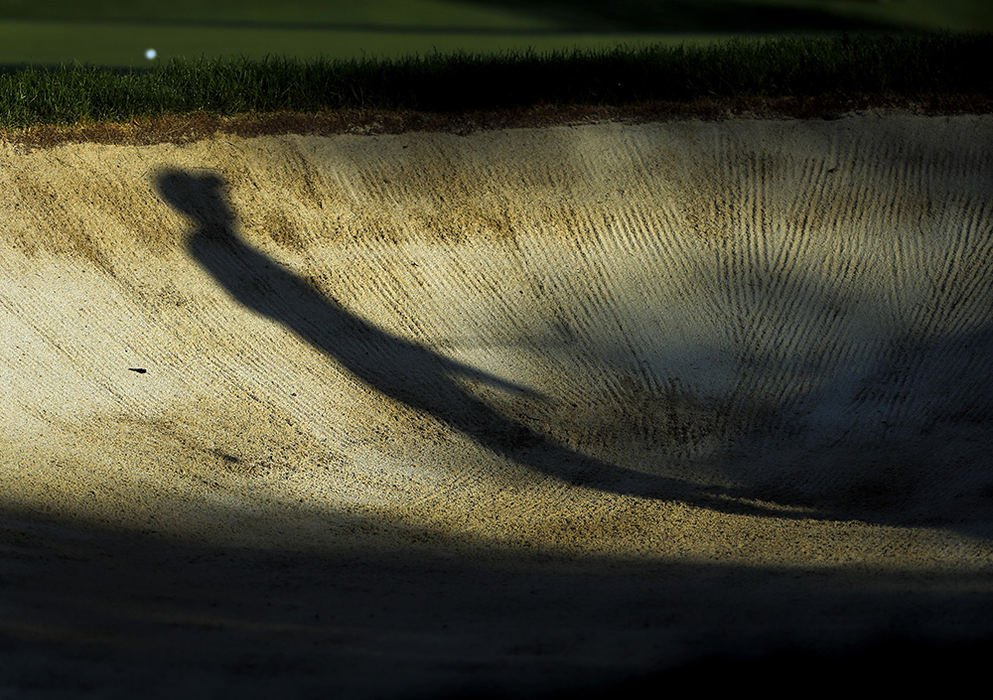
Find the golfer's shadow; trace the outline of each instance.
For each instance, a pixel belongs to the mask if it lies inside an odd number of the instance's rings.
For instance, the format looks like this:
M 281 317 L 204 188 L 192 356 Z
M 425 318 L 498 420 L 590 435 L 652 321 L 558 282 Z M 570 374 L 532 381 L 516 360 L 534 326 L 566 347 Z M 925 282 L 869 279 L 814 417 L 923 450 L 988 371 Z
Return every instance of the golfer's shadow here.
M 764 509 L 734 501 L 719 493 L 703 490 L 674 479 L 629 470 L 583 455 L 500 413 L 459 386 L 458 377 L 488 384 L 503 391 L 533 396 L 535 392 L 443 356 L 423 346 L 390 333 L 354 315 L 334 299 L 322 293 L 246 243 L 237 235 L 235 216 L 225 199 L 222 178 L 169 170 L 158 175 L 157 186 L 163 199 L 193 221 L 195 227 L 186 240 L 186 247 L 195 261 L 213 276 L 222 287 L 241 304 L 284 325 L 377 391 L 414 409 L 425 412 L 494 453 L 563 482 L 623 494 L 684 501 L 724 511 L 768 514 Z

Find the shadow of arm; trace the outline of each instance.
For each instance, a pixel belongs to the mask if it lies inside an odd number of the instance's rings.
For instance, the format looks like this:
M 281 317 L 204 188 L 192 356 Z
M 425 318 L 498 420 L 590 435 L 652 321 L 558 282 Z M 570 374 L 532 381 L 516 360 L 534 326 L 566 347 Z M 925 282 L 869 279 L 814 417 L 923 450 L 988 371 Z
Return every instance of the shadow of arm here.
M 530 388 L 501 378 L 478 369 L 447 358 L 442 358 L 446 370 L 470 380 L 480 382 L 495 388 L 534 399 L 549 400 L 547 396 Z

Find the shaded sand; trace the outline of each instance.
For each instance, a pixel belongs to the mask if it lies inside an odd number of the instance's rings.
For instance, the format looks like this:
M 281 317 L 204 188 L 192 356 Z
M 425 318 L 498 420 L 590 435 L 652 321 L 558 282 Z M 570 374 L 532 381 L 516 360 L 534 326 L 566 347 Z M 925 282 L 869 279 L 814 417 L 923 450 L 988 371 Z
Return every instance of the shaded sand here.
M 448 134 L 237 137 L 229 134 L 185 145 L 63 145 L 41 150 L 0 143 L 0 539 L 0 656 L 0 691 L 122 694 L 154 677 L 164 694 L 226 688 L 252 695 L 287 687 L 406 697 L 488 689 L 499 695 L 607 683 L 713 656 L 847 650 L 897 638 L 931 646 L 974 642 L 993 633 L 993 472 L 988 455 L 993 431 L 993 117 L 915 117 L 890 114 L 819 121 L 617 123 Z M 44 680 L 53 662 L 66 669 L 64 679 Z

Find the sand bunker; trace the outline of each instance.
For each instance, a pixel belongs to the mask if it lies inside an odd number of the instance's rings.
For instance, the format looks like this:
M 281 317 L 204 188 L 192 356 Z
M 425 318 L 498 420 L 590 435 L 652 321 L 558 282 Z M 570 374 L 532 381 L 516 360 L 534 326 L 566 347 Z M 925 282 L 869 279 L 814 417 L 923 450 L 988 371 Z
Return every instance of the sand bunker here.
M 0 499 L 8 511 L 203 545 L 323 552 L 357 548 L 569 553 L 591 557 L 780 567 L 857 566 L 893 571 L 988 571 L 993 553 L 993 422 L 993 118 L 926 118 L 889 115 L 825 121 L 751 121 L 584 125 L 457 135 L 430 133 L 373 136 L 217 138 L 189 145 L 65 145 L 43 150 L 0 145 L 0 462 Z

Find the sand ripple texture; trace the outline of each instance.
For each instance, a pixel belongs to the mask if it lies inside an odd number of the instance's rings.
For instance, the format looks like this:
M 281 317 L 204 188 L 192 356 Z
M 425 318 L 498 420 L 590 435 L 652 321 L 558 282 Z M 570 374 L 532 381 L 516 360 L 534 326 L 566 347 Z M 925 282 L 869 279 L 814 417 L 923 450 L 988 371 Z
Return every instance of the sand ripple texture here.
M 860 564 L 900 568 L 989 568 L 993 514 L 993 118 L 871 115 L 828 121 L 734 121 L 588 125 L 456 134 L 218 137 L 195 144 L 146 146 L 67 144 L 40 151 L 0 144 L 0 497 L 8 510 L 201 542 L 272 547 L 466 547 L 793 566 Z

